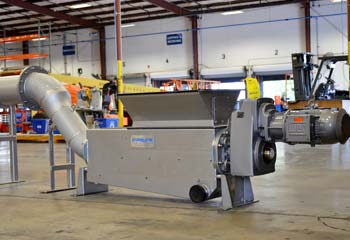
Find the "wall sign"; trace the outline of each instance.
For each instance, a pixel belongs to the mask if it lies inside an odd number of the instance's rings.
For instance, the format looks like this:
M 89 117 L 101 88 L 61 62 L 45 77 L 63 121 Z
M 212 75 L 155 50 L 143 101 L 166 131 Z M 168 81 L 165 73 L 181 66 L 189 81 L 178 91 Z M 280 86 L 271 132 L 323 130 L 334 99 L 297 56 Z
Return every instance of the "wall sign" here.
M 62 48 L 62 52 L 64 56 L 75 55 L 75 45 L 64 45 Z
M 182 33 L 177 33 L 179 34 L 170 34 L 166 35 L 167 45 L 181 45 L 183 42 L 183 37 Z

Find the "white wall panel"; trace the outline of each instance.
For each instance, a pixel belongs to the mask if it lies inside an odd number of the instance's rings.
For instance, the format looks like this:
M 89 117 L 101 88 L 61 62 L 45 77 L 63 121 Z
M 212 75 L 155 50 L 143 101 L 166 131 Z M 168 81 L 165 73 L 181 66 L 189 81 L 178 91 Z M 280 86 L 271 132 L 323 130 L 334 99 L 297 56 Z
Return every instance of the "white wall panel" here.
M 100 73 L 100 62 L 99 49 L 98 34 L 96 34 L 96 30 L 88 29 L 81 29 L 79 30 L 66 32 L 66 45 L 75 45 L 75 50 L 76 54 L 71 56 L 67 56 L 67 73 L 73 75 L 78 75 L 77 70 L 82 67 L 83 71 L 82 77 L 91 77 L 91 73 Z M 57 73 L 65 73 L 64 64 L 64 57 L 62 52 L 63 42 L 63 33 L 53 33 L 51 39 L 52 43 L 51 52 L 51 62 L 52 72 Z M 35 65 L 40 65 L 49 71 L 49 58 L 41 60 L 41 64 L 38 59 L 30 60 L 30 64 Z M 49 40 L 46 40 L 41 42 L 42 53 L 49 53 Z M 30 42 L 30 52 L 38 52 L 38 42 Z
M 303 50 L 303 26 L 301 21 L 288 21 L 269 23 L 258 23 L 258 22 L 302 16 L 302 12 L 298 4 L 269 8 L 264 8 L 257 10 L 246 10 L 243 14 L 226 16 L 218 14 L 213 14 L 204 16 L 200 27 L 220 26 L 231 24 L 235 25 L 240 24 L 244 24 L 240 26 L 220 28 L 201 31 L 201 60 L 203 65 L 210 67 L 226 67 L 247 65 L 257 59 L 266 58 L 265 61 L 260 61 L 259 64 L 270 64 L 275 62 L 274 58 L 281 56 L 290 56 L 291 53 Z M 243 25 L 253 22 L 257 24 Z M 225 58 L 222 57 L 225 53 Z
M 149 72 L 182 70 L 190 67 L 191 65 L 192 44 L 191 35 L 188 31 L 183 33 L 183 45 L 177 45 L 167 46 L 166 41 L 166 32 L 189 28 L 189 21 L 184 18 L 171 18 L 173 19 L 161 20 L 156 20 L 147 22 L 135 23 L 135 27 L 125 28 L 122 29 L 122 33 L 124 37 L 122 41 L 122 54 L 125 64 L 124 73 L 130 73 Z M 108 61 L 107 70 L 108 74 L 116 74 L 117 69 L 114 38 L 113 40 L 107 40 L 107 57 Z M 114 26 L 108 26 L 106 29 L 106 33 L 109 39 L 110 38 L 114 37 Z M 159 34 L 146 35 L 151 33 L 161 33 Z M 137 35 L 143 35 L 145 36 L 135 36 Z
M 201 67 L 208 69 L 241 67 L 247 65 L 259 66 L 261 65 L 290 64 L 290 57 L 292 53 L 305 51 L 304 21 L 303 17 L 304 11 L 300 4 L 291 4 L 282 6 L 244 10 L 244 14 L 224 16 L 219 13 L 203 15 L 199 20 L 199 27 L 203 29 L 199 31 L 199 60 Z M 190 30 L 183 32 L 183 45 L 166 46 L 166 34 L 190 28 L 190 21 L 183 17 L 135 23 L 135 27 L 123 28 L 123 59 L 125 66 L 123 70 L 125 74 L 142 73 L 186 71 L 192 67 L 192 43 Z M 329 16 L 325 18 L 311 18 L 311 28 L 312 52 L 322 54 L 331 52 L 347 54 L 346 23 L 346 15 L 342 16 Z M 100 73 L 99 56 L 99 45 L 98 41 L 79 43 L 77 47 L 78 55 L 67 57 L 67 72 L 76 75 L 79 67 L 83 68 L 85 76 L 90 77 L 91 73 Z M 114 37 L 114 26 L 106 26 L 106 37 L 107 75 L 117 74 L 117 67 Z M 346 3 L 333 3 L 326 1 L 321 1 L 312 6 L 311 14 L 315 16 L 320 15 L 346 13 Z M 52 72 L 64 73 L 62 49 L 62 37 L 55 33 L 52 41 L 57 44 L 52 47 Z M 93 40 L 98 36 L 90 34 L 93 30 L 84 29 L 78 31 L 78 35 L 67 34 L 68 41 L 74 42 L 78 40 Z M 339 64 L 335 72 L 337 86 L 346 89 L 348 84 L 345 66 Z M 48 60 L 44 60 L 43 65 L 48 69 Z M 292 18 L 301 18 L 298 20 L 284 21 Z M 30 60 L 33 64 L 39 62 L 36 60 Z M 231 27 L 218 27 L 231 24 Z M 48 48 L 44 48 L 43 52 L 48 52 Z

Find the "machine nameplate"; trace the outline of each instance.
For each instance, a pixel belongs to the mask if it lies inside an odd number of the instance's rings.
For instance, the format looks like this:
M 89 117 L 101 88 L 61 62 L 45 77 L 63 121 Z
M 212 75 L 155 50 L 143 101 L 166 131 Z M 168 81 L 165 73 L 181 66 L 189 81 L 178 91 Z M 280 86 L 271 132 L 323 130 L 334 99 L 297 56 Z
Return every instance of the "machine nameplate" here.
M 134 148 L 153 148 L 155 144 L 154 136 L 148 135 L 132 135 L 131 138 L 131 147 Z

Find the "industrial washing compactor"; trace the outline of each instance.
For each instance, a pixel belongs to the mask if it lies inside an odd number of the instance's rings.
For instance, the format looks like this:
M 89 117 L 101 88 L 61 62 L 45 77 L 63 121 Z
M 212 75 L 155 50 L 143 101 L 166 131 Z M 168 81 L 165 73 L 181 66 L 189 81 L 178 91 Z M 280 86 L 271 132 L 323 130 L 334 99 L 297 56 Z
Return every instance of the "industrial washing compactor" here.
M 27 67 L 20 75 L 0 77 L 0 105 L 9 106 L 22 103 L 31 108 L 42 108 L 55 124 L 71 148 L 86 161 L 87 167 L 80 170 L 78 194 L 85 194 L 107 190 L 109 185 L 187 198 L 197 203 L 221 196 L 224 209 L 252 203 L 254 199 L 250 177 L 275 172 L 276 152 L 275 142 L 284 142 L 290 144 L 307 144 L 311 145 L 345 143 L 350 135 L 350 118 L 344 109 L 305 109 L 289 111 L 282 113 L 277 112 L 271 99 L 244 100 L 237 102 L 239 91 L 229 90 L 211 90 L 180 92 L 168 92 L 119 95 L 133 121 L 133 125 L 129 128 L 117 129 L 88 129 L 71 105 L 69 94 L 60 82 L 47 75 L 46 71 L 38 67 Z

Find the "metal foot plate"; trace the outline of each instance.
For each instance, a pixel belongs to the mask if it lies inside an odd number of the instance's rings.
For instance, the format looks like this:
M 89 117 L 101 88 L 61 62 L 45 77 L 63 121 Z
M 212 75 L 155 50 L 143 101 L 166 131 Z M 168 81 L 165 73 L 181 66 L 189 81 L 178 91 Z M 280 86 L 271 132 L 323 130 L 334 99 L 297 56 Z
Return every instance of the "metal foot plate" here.
M 17 181 L 12 181 L 8 182 L 0 183 L 0 187 L 2 185 L 6 185 L 13 184 L 22 183 L 26 181 L 24 180 L 15 180 Z
M 71 187 L 73 188 L 66 188 L 53 190 L 43 191 L 40 193 L 45 193 L 46 194 L 58 192 L 67 191 L 76 189 L 76 187 Z

